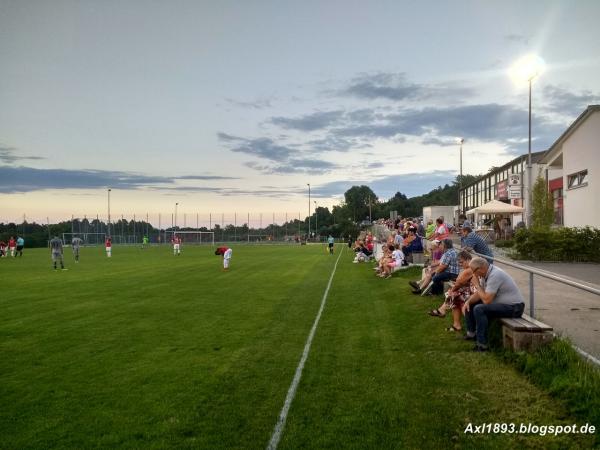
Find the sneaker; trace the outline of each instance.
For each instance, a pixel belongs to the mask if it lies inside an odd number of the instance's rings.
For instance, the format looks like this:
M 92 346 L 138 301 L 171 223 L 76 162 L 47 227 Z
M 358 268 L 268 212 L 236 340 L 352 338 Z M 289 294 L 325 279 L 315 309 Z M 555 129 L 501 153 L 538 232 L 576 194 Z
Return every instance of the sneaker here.
M 420 288 L 419 284 L 415 281 L 408 281 L 409 285 L 415 289 L 420 289 Z
M 69 270 L 66 268 L 61 268 L 61 270 L 65 271 Z
M 416 295 L 420 295 L 422 293 L 421 289 L 414 289 L 416 290 L 412 290 L 411 292 Z
M 485 352 L 489 351 L 489 350 L 488 346 L 480 345 L 481 344 L 477 344 L 473 347 L 472 351 L 475 352 Z
M 468 341 L 474 341 L 475 339 L 475 335 L 469 335 L 468 333 L 463 336 L 463 340 Z

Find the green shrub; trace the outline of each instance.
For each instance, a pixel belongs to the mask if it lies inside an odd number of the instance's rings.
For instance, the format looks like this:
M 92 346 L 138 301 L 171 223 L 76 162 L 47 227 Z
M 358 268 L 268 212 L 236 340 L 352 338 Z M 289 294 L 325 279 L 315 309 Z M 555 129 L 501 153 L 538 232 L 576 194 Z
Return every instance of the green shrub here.
M 514 247 L 515 243 L 515 241 L 513 240 L 496 240 L 494 243 L 495 247 L 500 248 L 509 248 Z
M 572 228 L 564 227 L 557 229 L 521 229 L 516 232 L 514 242 L 519 258 L 537 261 L 544 260 L 561 261 L 600 262 L 600 229 L 588 227 L 582 228 Z

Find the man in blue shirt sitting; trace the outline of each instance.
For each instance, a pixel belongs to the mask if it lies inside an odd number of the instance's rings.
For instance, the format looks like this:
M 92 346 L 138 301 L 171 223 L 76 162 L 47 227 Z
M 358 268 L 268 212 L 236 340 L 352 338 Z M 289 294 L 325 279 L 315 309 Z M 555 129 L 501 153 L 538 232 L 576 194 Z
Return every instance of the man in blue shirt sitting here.
M 475 233 L 470 222 L 466 221 L 462 224 L 461 235 L 461 245 L 464 249 L 471 250 L 481 255 L 485 255 L 489 263 L 493 263 L 493 253 L 483 238 Z

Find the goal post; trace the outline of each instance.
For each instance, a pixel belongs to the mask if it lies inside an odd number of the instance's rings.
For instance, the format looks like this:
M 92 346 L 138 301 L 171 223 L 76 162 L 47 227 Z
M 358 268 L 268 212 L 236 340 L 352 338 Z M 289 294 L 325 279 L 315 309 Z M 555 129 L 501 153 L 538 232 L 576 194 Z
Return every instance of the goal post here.
M 182 239 L 182 245 L 198 245 L 202 244 L 207 245 L 215 245 L 215 233 L 211 231 L 212 232 L 202 231 L 164 231 L 164 243 L 170 244 L 175 235 Z
M 67 232 L 62 234 L 63 244 L 69 246 L 72 244 L 72 240 L 77 237 L 81 239 L 84 246 L 90 246 L 103 245 L 105 244 L 106 234 L 104 233 L 77 233 Z

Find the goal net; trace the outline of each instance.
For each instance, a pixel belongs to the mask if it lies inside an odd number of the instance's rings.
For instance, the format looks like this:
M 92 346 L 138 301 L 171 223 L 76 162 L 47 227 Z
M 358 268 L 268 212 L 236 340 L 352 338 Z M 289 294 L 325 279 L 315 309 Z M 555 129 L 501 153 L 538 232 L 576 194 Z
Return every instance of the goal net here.
M 215 241 L 214 232 L 196 231 L 164 231 L 164 243 L 170 244 L 174 236 L 176 235 L 181 238 L 183 245 L 196 244 L 207 244 L 214 245 Z
M 74 238 L 81 238 L 83 245 L 91 246 L 100 245 L 104 245 L 105 241 L 106 235 L 105 233 L 72 233 L 63 233 L 62 238 L 64 245 L 71 245 Z

